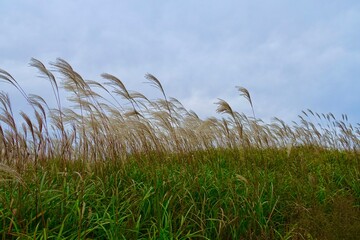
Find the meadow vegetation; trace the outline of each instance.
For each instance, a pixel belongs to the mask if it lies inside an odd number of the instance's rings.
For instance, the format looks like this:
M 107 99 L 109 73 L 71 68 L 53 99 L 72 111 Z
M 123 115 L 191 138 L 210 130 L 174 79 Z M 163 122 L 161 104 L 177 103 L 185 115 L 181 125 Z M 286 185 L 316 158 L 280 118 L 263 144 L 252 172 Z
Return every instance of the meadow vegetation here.
M 119 78 L 109 74 L 102 74 L 103 82 L 83 79 L 66 61 L 59 59 L 47 66 L 33 58 L 30 63 L 51 86 L 55 100 L 55 107 L 49 105 L 47 100 L 38 95 L 26 93 L 11 74 L 0 69 L 1 84 L 7 83 L 13 85 L 23 96 L 30 110 L 14 114 L 9 95 L 0 90 L 0 236 L 4 239 L 356 239 L 360 234 L 360 124 L 352 125 L 344 114 L 338 121 L 332 113 L 324 114 L 306 110 L 290 125 L 277 117 L 269 124 L 256 117 L 250 93 L 244 87 L 237 87 L 237 91 L 249 103 L 253 114 L 249 116 L 235 110 L 223 99 L 218 99 L 217 106 L 218 117 L 201 118 L 194 112 L 186 109 L 179 100 L 168 96 L 159 80 L 149 73 L 145 76 L 148 82 L 159 90 L 162 98 L 151 99 L 140 92 L 129 90 Z M 65 104 L 60 89 L 64 89 L 71 107 Z

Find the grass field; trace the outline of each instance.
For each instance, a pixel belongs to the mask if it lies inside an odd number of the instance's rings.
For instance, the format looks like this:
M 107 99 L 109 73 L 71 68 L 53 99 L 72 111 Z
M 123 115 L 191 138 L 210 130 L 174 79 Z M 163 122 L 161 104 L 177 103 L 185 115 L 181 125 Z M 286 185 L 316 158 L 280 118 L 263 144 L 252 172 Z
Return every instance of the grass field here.
M 60 59 L 50 64 L 51 70 L 34 58 L 31 63 L 52 86 L 57 107 L 52 107 L 40 96 L 26 93 L 8 72 L 0 69 L 0 81 L 9 83 L 19 90 L 30 107 L 30 112 L 20 112 L 19 116 L 13 112 L 9 95 L 0 92 L 0 236 L 4 239 L 357 239 L 360 233 L 360 125 L 352 126 L 344 114 L 338 121 L 332 113 L 321 114 L 306 110 L 299 117 L 299 121 L 289 125 L 276 117 L 271 123 L 265 123 L 256 117 L 250 93 L 244 88 L 237 87 L 238 92 L 250 105 L 253 111 L 250 117 L 236 111 L 223 99 L 218 100 L 217 105 L 221 118 L 200 119 L 195 113 L 184 108 L 178 100 L 167 96 L 159 80 L 149 74 L 145 75 L 149 82 L 158 89 L 162 97 L 152 100 L 138 92 L 128 90 L 121 80 L 109 74 L 103 74 L 104 83 L 84 80 L 68 63 Z M 64 107 L 60 87 L 66 90 L 72 107 Z

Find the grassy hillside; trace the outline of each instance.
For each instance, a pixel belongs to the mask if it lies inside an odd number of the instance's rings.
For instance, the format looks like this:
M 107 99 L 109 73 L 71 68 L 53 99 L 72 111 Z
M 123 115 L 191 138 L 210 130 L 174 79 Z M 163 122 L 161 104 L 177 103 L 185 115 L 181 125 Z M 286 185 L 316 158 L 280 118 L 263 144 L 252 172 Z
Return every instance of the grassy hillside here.
M 0 91 L 0 236 L 5 239 L 356 239 L 360 234 L 360 164 L 359 160 L 360 134 L 359 124 L 354 126 L 347 122 L 346 114 L 338 121 L 333 114 L 319 114 L 308 110 L 303 112 L 298 121 L 289 125 L 276 117 L 272 123 L 265 123 L 256 118 L 249 92 L 245 88 L 237 87 L 238 93 L 246 99 L 254 111 L 250 117 L 236 111 L 224 100 L 219 98 L 217 111 L 223 118 L 212 117 L 202 120 L 195 113 L 184 108 L 178 100 L 167 96 L 159 80 L 151 74 L 145 75 L 149 82 L 159 89 L 162 98 L 150 99 L 139 92 L 128 90 L 121 80 L 109 74 L 103 74 L 104 83 L 84 80 L 66 61 L 59 59 L 51 65 L 51 70 L 34 58 L 31 63 L 49 82 L 54 92 L 56 106 L 52 107 L 39 95 L 27 94 L 13 77 L 4 70 L 0 70 L 0 80 L 11 84 L 19 90 L 30 107 L 28 112 L 13 113 L 9 95 Z M 65 89 L 72 108 L 66 108 L 62 99 L 60 87 Z

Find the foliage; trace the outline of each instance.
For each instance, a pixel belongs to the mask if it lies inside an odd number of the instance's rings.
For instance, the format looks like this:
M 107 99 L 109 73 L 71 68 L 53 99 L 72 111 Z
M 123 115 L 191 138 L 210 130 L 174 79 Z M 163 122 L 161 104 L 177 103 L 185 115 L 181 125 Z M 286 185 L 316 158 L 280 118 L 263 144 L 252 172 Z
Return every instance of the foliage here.
M 178 100 L 167 96 L 159 80 L 151 74 L 146 74 L 146 79 L 161 92 L 162 98 L 151 100 L 139 92 L 128 90 L 119 78 L 109 74 L 102 74 L 105 83 L 85 80 L 65 61 L 60 59 L 50 64 L 54 70 L 49 71 L 41 61 L 34 59 L 30 63 L 51 83 L 56 102 L 56 108 L 51 108 L 41 96 L 26 93 L 12 76 L 4 70 L 0 70 L 0 80 L 11 84 L 19 91 L 30 106 L 31 113 L 20 112 L 21 122 L 17 121 L 11 105 L 10 97 L 4 92 L 0 93 L 0 232 L 2 239 L 227 239 L 355 239 L 360 233 L 360 205 L 359 123 L 356 127 L 348 123 L 346 114 L 338 121 L 333 114 L 319 114 L 307 109 L 292 126 L 275 117 L 273 123 L 267 124 L 256 118 L 249 92 L 244 87 L 236 87 L 251 105 L 253 116 L 249 117 L 236 111 L 223 99 L 219 98 L 217 112 L 224 114 L 222 118 L 211 117 L 202 121 L 194 112 L 185 109 Z M 62 101 L 60 86 L 69 93 L 68 100 L 74 105 L 69 109 Z

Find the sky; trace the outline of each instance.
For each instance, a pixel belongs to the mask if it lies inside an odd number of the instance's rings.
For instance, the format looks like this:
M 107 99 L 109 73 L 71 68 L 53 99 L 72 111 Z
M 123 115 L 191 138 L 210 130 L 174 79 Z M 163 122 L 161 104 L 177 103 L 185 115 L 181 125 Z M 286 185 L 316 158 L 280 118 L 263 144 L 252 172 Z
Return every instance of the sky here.
M 155 75 L 162 83 L 167 94 L 180 100 L 187 109 L 195 110 L 202 118 L 213 116 L 221 117 L 216 111 L 215 103 L 220 98 L 228 101 L 234 110 L 251 115 L 251 108 L 235 87 L 240 86 L 247 88 L 251 94 L 256 116 L 267 121 L 276 116 L 286 121 L 296 120 L 302 110 L 309 109 L 319 113 L 332 113 L 339 117 L 346 112 L 351 122 L 360 123 L 360 1 L 316 0 L 289 1 L 281 0 L 266 1 L 252 0 L 196 0 L 171 1 L 167 0 L 128 1 L 116 0 L 14 0 L 10 1 L 0 0 L 0 67 L 13 75 L 27 92 L 44 96 L 49 102 L 54 101 L 49 83 L 39 78 L 36 69 L 29 67 L 30 58 L 35 58 L 46 64 L 60 58 L 66 60 L 85 79 L 103 81 L 99 74 L 110 73 L 120 78 L 129 89 L 143 92 L 150 98 L 160 97 L 159 92 L 144 83 L 146 72 Z M 12 97 L 13 106 L 22 108 L 23 101 L 9 85 L 0 81 L 0 90 L 8 92 Z

